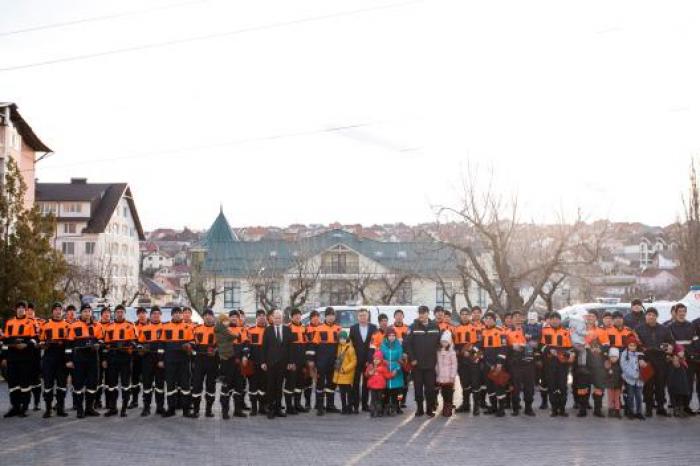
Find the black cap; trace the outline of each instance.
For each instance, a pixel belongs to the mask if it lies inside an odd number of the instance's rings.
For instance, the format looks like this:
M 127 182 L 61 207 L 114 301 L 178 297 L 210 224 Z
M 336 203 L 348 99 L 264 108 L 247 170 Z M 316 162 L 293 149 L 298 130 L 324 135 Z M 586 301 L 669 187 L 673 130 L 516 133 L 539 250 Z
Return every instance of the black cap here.
M 52 309 L 59 308 L 63 308 L 63 304 L 61 302 L 57 301 L 53 303 L 52 308 Z
M 209 315 L 214 316 L 214 311 L 212 309 L 208 308 L 204 310 L 202 314 L 204 316 Z
M 66 308 L 66 311 L 72 311 L 70 310 L 75 311 L 76 309 L 76 308 L 73 304 L 69 304 Z
M 136 312 L 137 316 L 138 314 L 147 313 L 147 311 L 144 307 L 140 306 L 136 308 Z
M 617 310 L 612 313 L 612 315 L 613 319 L 620 318 L 624 318 L 624 314 L 621 311 Z
M 90 304 L 88 303 L 83 303 L 80 308 L 80 312 L 81 311 L 85 309 L 89 309 L 92 310 L 92 308 Z M 108 309 L 107 307 L 106 309 Z

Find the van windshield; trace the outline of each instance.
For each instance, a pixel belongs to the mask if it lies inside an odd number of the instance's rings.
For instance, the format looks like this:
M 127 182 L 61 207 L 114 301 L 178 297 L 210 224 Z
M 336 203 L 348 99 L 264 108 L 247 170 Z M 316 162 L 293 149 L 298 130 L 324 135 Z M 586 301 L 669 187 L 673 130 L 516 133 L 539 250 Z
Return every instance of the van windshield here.
M 347 328 L 357 323 L 356 311 L 352 310 L 341 310 L 336 312 L 336 321 L 342 328 Z

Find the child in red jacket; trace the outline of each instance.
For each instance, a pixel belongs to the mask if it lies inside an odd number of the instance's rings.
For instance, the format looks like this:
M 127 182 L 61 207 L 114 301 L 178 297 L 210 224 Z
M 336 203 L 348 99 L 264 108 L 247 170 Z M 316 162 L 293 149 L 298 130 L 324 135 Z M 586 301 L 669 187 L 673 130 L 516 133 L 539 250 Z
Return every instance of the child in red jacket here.
M 379 349 L 374 353 L 372 363 L 368 364 L 364 374 L 367 379 L 367 386 L 370 391 L 370 417 L 381 417 L 383 412 L 382 401 L 384 392 L 386 388 L 387 380 L 391 378 L 392 374 L 388 369 L 382 353 Z

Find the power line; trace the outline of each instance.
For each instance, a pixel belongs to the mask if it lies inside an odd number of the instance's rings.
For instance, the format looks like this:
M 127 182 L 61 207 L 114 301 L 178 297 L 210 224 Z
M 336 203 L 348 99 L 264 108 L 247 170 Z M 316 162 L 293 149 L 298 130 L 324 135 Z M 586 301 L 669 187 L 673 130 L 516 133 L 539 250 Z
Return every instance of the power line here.
M 197 4 L 205 3 L 212 0 L 192 0 L 188 1 L 138 10 L 133 10 L 120 13 L 83 18 L 53 23 L 6 31 L 0 31 L 0 37 L 32 32 L 43 30 L 59 28 L 92 22 L 104 21 L 132 16 L 170 9 Z
M 0 68 L 0 72 L 7 72 L 61 63 L 79 61 L 94 58 L 151 49 L 161 48 L 193 42 L 211 40 L 270 29 L 281 28 L 300 24 L 316 22 L 346 16 L 355 15 L 393 8 L 396 8 L 423 2 L 423 0 L 412 0 L 404 2 L 397 3 L 320 15 L 301 18 L 293 20 L 277 22 L 268 24 L 221 32 L 166 41 L 121 48 L 98 52 L 72 56 Z
M 192 146 L 176 148 L 151 152 L 144 152 L 135 154 L 99 159 L 94 159 L 55 166 L 43 167 L 41 171 L 97 163 L 102 163 L 133 159 L 139 159 L 155 157 L 184 152 L 188 153 L 196 150 L 211 149 L 246 144 L 255 142 L 276 140 L 317 134 L 339 132 L 363 127 L 372 126 L 378 123 L 358 123 L 313 130 L 285 133 L 281 133 L 258 137 L 247 138 L 230 141 L 211 144 Z M 36 171 L 35 170 L 20 170 L 21 172 L 28 171 Z

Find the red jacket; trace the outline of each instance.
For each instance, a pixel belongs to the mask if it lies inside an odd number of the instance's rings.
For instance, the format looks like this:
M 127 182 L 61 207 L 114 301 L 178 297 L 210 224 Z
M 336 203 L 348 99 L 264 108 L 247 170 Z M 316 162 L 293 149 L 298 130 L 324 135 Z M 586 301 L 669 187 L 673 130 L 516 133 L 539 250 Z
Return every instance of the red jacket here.
M 387 369 L 386 363 L 382 360 L 375 370 L 373 363 L 369 363 L 365 371 L 365 375 L 367 378 L 367 387 L 372 390 L 384 390 L 386 387 L 388 379 L 392 378 L 391 372 Z M 374 369 L 374 373 L 370 372 Z

